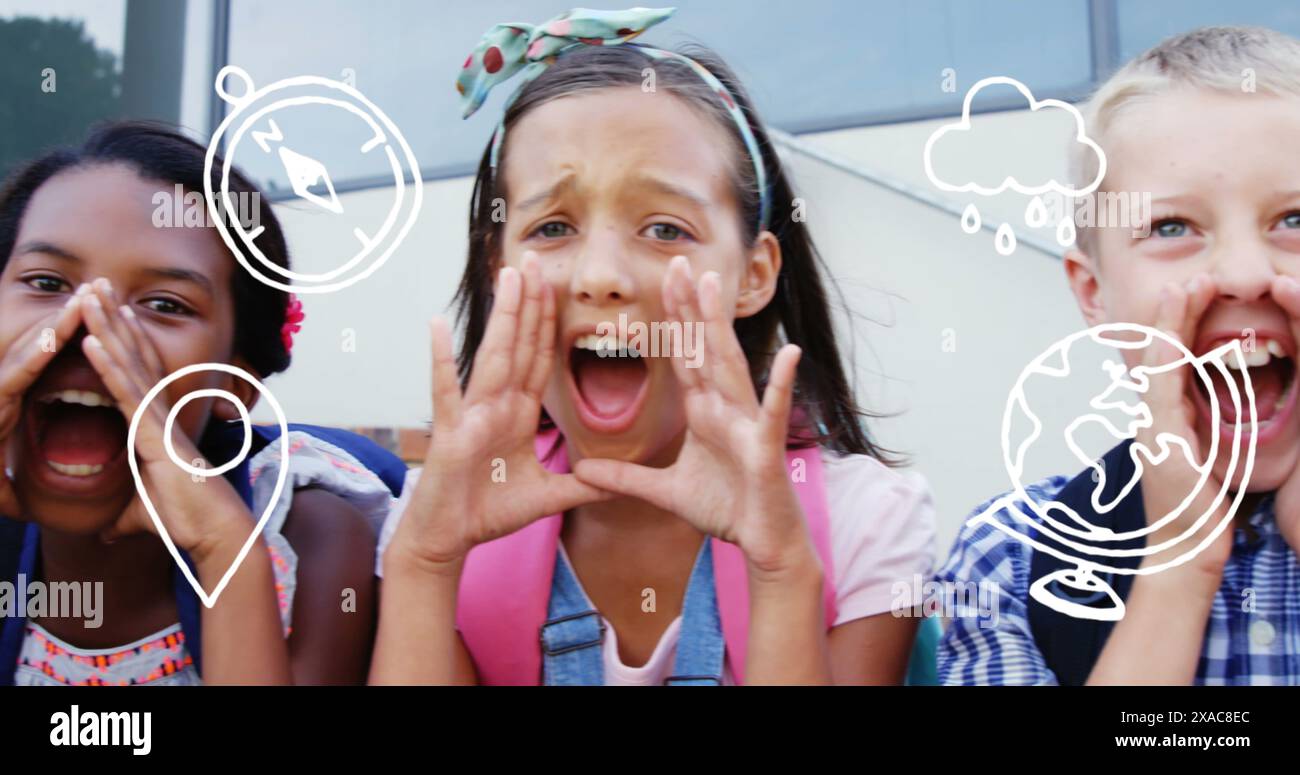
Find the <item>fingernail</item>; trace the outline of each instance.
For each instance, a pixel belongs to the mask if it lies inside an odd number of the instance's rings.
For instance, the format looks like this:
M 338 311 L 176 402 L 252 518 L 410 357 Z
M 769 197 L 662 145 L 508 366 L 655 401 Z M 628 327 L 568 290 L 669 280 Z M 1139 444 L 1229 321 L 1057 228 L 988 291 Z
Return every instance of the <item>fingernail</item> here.
M 112 287 L 110 281 L 106 278 L 98 278 L 95 282 L 96 286 L 100 288 L 107 293 L 112 293 Z
M 136 317 L 134 312 L 132 308 L 125 305 L 119 306 L 119 311 L 122 316 L 132 320 Z
M 86 297 L 87 303 L 91 304 L 93 307 L 102 309 L 102 305 L 98 296 L 89 293 Z
M 85 345 L 94 348 L 101 348 L 102 344 L 95 335 L 86 335 L 83 340 Z
M 78 288 L 76 292 L 76 296 L 82 296 L 90 292 L 91 288 L 90 284 L 86 283 L 82 283 Z
M 74 294 L 67 299 L 64 306 L 65 309 L 71 307 L 75 305 L 79 302 L 79 295 Z

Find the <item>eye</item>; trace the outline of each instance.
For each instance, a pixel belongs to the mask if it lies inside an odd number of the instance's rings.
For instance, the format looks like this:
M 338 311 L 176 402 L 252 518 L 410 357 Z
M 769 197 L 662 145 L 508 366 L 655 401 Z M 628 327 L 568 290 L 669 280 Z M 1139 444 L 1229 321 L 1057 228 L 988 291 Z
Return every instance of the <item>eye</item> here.
M 175 315 L 190 316 L 194 314 L 193 310 L 187 306 L 173 299 L 164 297 L 153 297 L 155 298 L 146 299 L 141 302 L 143 306 L 153 312 L 165 315 Z
M 71 290 L 71 286 L 64 280 L 56 276 L 47 274 L 45 275 L 35 275 L 25 278 L 24 282 L 34 289 L 48 293 L 58 293 L 67 290 Z
M 685 230 L 671 223 L 655 223 L 646 229 L 643 233 L 648 235 L 653 239 L 670 242 L 689 237 Z
M 1293 212 L 1287 214 L 1280 220 L 1278 225 L 1280 228 L 1291 229 L 1300 229 L 1300 212 Z
M 1176 238 L 1188 236 L 1190 232 L 1190 227 L 1186 222 L 1180 219 L 1170 218 L 1156 222 L 1152 228 L 1152 234 L 1164 238 Z
M 540 236 L 545 239 L 555 239 L 571 235 L 572 229 L 568 224 L 557 221 L 553 221 L 542 224 L 534 231 L 534 235 Z

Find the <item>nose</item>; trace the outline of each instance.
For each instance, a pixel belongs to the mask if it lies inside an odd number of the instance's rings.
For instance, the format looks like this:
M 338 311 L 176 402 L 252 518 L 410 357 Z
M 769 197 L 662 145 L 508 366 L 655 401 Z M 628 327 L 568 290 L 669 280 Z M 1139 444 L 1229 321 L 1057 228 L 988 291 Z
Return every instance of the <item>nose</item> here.
M 1213 275 L 1221 296 L 1240 301 L 1249 302 L 1263 298 L 1269 293 L 1273 279 L 1277 276 L 1278 271 L 1275 265 L 1275 250 L 1264 240 L 1256 236 L 1245 239 L 1225 240 L 1216 248 L 1213 260 Z
M 592 230 L 584 241 L 575 260 L 570 281 L 570 290 L 572 297 L 581 302 L 597 306 L 625 304 L 633 300 L 635 293 L 635 282 L 629 270 L 627 250 L 613 229 Z

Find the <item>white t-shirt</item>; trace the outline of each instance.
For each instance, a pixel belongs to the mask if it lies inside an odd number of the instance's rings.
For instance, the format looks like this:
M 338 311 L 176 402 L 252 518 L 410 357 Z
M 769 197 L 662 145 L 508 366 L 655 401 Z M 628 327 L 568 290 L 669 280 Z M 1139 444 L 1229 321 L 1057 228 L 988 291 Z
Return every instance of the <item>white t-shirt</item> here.
M 899 608 L 908 609 L 921 601 L 913 599 L 915 574 L 928 578 L 935 559 L 935 515 L 928 487 L 919 473 L 894 470 L 865 455 L 844 455 L 822 450 L 823 476 L 826 493 L 837 615 L 834 626 Z M 670 676 L 681 624 L 680 616 L 669 624 L 646 665 L 625 666 L 618 657 L 617 634 L 607 620 L 604 645 L 605 685 L 659 685 Z M 417 469 L 408 472 L 406 483 L 383 528 L 378 547 L 377 574 L 382 575 L 382 554 L 392 537 L 418 475 Z M 734 683 L 729 665 L 724 665 L 724 684 Z M 909 591 L 900 594 L 904 584 Z

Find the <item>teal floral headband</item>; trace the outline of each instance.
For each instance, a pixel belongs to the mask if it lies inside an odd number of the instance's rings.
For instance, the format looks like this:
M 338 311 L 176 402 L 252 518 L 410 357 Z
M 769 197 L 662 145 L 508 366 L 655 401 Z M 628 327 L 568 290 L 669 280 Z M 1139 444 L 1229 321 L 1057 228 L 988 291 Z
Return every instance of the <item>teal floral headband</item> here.
M 489 30 L 466 60 L 455 84 L 462 98 L 463 118 L 468 118 L 480 108 L 491 89 L 523 70 L 522 81 L 505 104 L 507 109 L 526 85 L 538 76 L 562 54 L 580 46 L 614 46 L 628 43 L 647 29 L 666 20 L 675 12 L 675 8 L 656 9 L 636 8 L 618 11 L 608 11 L 576 8 L 538 26 L 521 23 L 498 24 Z M 638 44 L 630 44 L 649 58 L 657 60 L 675 60 L 688 66 L 717 94 L 735 122 L 754 165 L 760 200 L 759 231 L 767 227 L 770 209 L 766 172 L 761 153 L 747 118 L 728 90 L 707 68 L 681 54 Z M 489 158 L 494 176 L 504 135 L 504 113 L 494 133 Z

